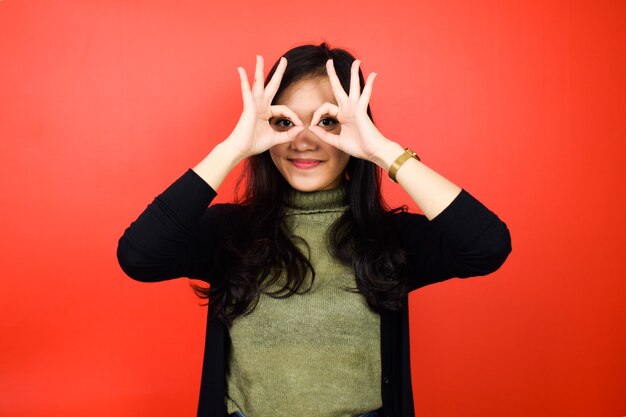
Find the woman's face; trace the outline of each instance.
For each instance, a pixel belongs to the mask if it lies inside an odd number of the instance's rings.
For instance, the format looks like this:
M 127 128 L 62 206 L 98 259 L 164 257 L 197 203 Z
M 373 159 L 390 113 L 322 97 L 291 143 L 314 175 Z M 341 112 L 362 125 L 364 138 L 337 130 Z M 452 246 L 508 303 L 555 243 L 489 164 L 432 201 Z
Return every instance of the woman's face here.
M 322 141 L 310 131 L 308 127 L 316 109 L 326 102 L 336 103 L 328 78 L 322 78 L 304 79 L 296 82 L 283 92 L 275 104 L 286 105 L 298 115 L 305 127 L 291 142 L 274 146 L 270 150 L 271 157 L 278 170 L 291 186 L 298 191 L 309 192 L 337 188 L 341 182 L 349 159 L 349 155 Z M 319 126 L 335 134 L 339 134 L 342 126 L 333 118 L 329 116 L 321 118 Z M 275 130 L 284 131 L 294 126 L 289 119 L 279 118 L 274 118 L 269 121 Z

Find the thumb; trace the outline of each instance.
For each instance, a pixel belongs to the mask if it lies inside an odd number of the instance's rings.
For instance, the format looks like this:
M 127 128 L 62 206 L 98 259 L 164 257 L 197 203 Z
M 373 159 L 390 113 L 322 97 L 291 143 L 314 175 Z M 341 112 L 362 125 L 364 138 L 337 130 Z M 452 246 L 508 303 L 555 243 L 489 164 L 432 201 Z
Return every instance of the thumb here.
M 290 140 L 293 140 L 305 127 L 301 125 L 297 125 L 293 127 L 286 132 Z
M 309 127 L 309 130 L 315 134 L 320 140 L 333 146 L 338 148 L 339 142 L 339 136 L 328 132 L 322 128 L 316 125 Z
M 280 144 L 290 142 L 304 129 L 304 126 L 295 126 L 287 131 L 283 132 L 275 132 L 274 137 L 274 144 Z
M 320 139 L 323 140 L 325 139 L 328 133 L 325 130 L 318 126 L 310 126 L 309 129 L 312 132 Z

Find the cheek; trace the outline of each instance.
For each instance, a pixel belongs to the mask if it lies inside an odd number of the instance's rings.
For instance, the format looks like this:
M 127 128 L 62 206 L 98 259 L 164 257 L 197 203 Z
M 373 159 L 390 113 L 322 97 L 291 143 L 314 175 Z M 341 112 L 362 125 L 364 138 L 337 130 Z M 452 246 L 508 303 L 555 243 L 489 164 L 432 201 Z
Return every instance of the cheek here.
M 282 155 L 284 155 L 284 151 L 280 148 L 280 144 L 269 149 L 270 156 L 274 164 L 278 167 L 279 167 L 280 164 L 282 159 Z
M 337 150 L 333 156 L 336 165 L 338 169 L 342 170 L 341 171 L 345 170 L 346 167 L 350 158 L 351 157 L 347 154 L 343 152 Z
M 269 149 L 270 156 L 275 167 L 280 175 L 286 180 L 290 175 L 289 164 L 285 157 L 286 153 L 286 149 L 281 149 L 287 147 L 284 145 L 277 145 Z

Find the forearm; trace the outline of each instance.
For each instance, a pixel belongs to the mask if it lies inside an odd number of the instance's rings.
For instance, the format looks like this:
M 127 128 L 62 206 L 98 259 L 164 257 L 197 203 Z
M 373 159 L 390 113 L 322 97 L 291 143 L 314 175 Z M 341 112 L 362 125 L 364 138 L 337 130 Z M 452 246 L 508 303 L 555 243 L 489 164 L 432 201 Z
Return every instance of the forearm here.
M 404 189 L 423 212 L 430 221 L 443 211 L 461 192 L 461 188 L 456 185 L 421 162 L 411 157 L 401 166 L 396 175 L 396 179 L 400 185 Z M 378 165 L 386 172 L 395 160 L 404 152 L 404 148 L 392 141 L 387 141 L 380 149 L 373 161 Z
M 231 170 L 240 162 L 244 159 L 244 156 L 226 141 L 224 141 L 215 146 L 211 152 L 199 163 L 191 169 L 200 177 L 215 190 L 217 190 Z

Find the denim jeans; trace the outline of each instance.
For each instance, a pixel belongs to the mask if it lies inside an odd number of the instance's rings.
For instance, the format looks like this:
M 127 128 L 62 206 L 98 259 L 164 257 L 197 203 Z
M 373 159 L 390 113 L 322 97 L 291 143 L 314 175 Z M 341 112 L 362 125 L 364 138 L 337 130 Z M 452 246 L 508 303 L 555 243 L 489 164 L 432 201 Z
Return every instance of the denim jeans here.
M 378 413 L 375 411 L 371 412 L 369 412 L 361 415 L 358 417 L 379 417 Z M 230 414 L 230 416 L 228 417 L 247 417 L 241 412 L 237 412 Z

